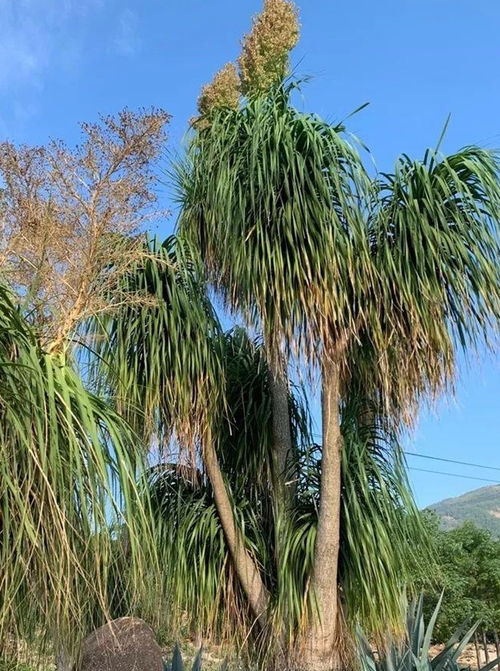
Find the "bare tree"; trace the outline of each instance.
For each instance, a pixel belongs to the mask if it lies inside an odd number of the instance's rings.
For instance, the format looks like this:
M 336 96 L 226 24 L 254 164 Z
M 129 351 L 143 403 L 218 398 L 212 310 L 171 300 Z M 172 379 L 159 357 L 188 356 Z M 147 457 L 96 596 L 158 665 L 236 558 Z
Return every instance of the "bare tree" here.
M 60 141 L 53 141 L 42 147 L 16 146 L 8 142 L 0 144 L 0 174 L 3 180 L 0 204 L 0 273 L 17 294 L 26 313 L 38 327 L 44 343 L 49 351 L 63 350 L 77 324 L 109 307 L 105 297 L 118 286 L 119 277 L 144 253 L 144 223 L 156 214 L 155 174 L 165 139 L 165 128 L 170 116 L 158 108 L 136 112 L 125 109 L 115 116 L 102 117 L 99 123 L 82 123 L 83 142 L 73 150 Z

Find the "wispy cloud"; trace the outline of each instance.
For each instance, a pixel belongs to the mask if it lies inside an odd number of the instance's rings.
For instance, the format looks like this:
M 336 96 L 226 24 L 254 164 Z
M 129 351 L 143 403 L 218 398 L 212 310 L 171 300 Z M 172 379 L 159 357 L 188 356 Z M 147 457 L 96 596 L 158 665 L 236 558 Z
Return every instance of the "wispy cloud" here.
M 120 13 L 117 24 L 117 31 L 113 41 L 114 50 L 118 53 L 125 56 L 133 56 L 140 48 L 140 40 L 138 34 L 138 23 L 136 14 L 130 9 L 126 8 Z
M 28 86 L 38 88 L 42 88 L 44 75 L 51 67 L 70 68 L 78 62 L 82 46 L 81 26 L 89 13 L 102 6 L 102 0 L 0 0 L 0 92 L 11 91 Z

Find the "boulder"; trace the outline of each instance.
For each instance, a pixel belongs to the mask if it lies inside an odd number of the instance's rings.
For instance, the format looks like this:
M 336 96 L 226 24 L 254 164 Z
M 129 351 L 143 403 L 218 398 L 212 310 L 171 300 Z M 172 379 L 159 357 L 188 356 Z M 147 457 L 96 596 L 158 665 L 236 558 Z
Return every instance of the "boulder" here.
M 130 617 L 124 617 L 110 622 L 91 633 L 84 641 L 82 645 L 80 665 L 78 667 L 78 671 L 163 671 L 162 651 L 157 642 L 153 631 L 142 619 Z

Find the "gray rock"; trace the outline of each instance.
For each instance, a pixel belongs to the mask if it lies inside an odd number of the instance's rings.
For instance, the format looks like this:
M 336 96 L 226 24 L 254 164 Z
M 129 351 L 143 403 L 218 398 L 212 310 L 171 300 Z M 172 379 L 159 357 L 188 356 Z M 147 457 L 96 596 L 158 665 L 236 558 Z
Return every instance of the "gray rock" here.
M 78 667 L 79 671 L 163 671 L 162 651 L 155 639 L 153 631 L 144 621 L 138 618 L 124 617 L 113 621 L 97 629 L 84 640 L 82 647 L 80 664 Z

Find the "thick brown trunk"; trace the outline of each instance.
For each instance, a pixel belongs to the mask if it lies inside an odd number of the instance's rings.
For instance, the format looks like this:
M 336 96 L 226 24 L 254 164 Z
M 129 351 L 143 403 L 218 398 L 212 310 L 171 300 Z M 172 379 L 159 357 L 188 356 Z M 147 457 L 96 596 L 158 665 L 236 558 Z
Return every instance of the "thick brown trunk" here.
M 218 460 L 212 441 L 206 440 L 203 451 L 205 468 L 213 490 L 216 507 L 235 569 L 237 575 L 255 618 L 261 626 L 265 626 L 267 619 L 267 609 L 269 601 L 269 594 L 263 582 L 257 566 L 246 548 L 241 532 L 237 526 L 232 506 L 227 491 Z
M 272 410 L 272 434 L 275 478 L 281 483 L 282 493 L 290 495 L 295 491 L 296 484 L 295 480 L 296 476 L 292 467 L 292 440 L 290 420 L 288 379 L 286 368 L 280 353 L 275 351 L 270 358 L 270 387 Z
M 339 367 L 335 362 L 325 357 L 322 369 L 322 444 L 321 481 L 319 512 L 311 585 L 315 606 L 312 611 L 310 627 L 306 634 L 303 665 L 312 671 L 328 671 L 339 668 L 340 662 L 338 651 L 337 629 L 339 596 L 338 591 L 338 566 L 340 535 L 341 493 L 341 459 L 342 441 L 340 427 L 340 413 L 339 409 L 340 393 Z
M 282 357 L 278 353 L 271 357 L 270 368 L 270 387 L 272 418 L 272 476 L 274 527 L 274 557 L 277 568 L 278 581 L 282 573 L 279 568 L 283 560 L 283 541 L 287 536 L 287 526 L 290 521 L 289 513 L 292 507 L 297 485 L 297 477 L 292 461 L 292 439 L 290 419 L 288 375 Z M 286 622 L 281 622 L 275 630 L 276 643 L 278 650 L 275 662 L 278 666 L 286 666 L 287 653 L 286 628 Z M 278 583 L 277 590 L 282 588 Z

